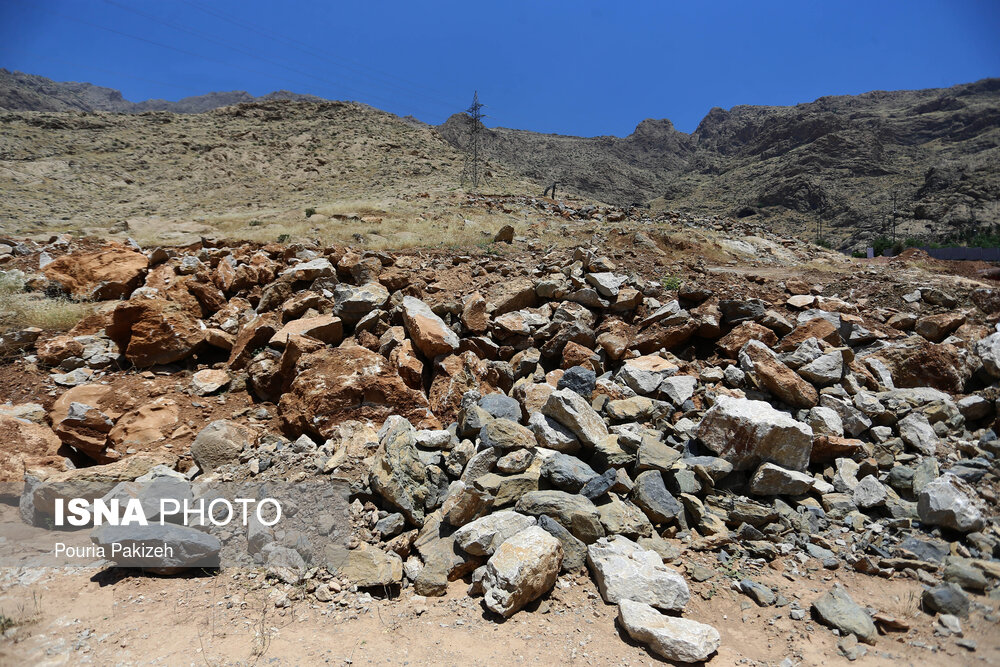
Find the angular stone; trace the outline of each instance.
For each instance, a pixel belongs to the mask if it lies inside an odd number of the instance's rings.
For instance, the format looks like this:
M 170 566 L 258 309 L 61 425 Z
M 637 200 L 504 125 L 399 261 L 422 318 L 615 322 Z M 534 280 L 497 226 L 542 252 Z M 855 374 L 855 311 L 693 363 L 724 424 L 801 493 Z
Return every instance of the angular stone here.
M 809 426 L 793 419 L 785 413 L 776 410 L 765 402 L 719 396 L 715 404 L 706 414 L 697 431 L 697 437 L 708 449 L 732 463 L 736 470 L 751 469 L 766 461 L 794 470 L 803 470 L 809 462 L 812 445 L 812 431 Z
M 412 296 L 405 296 L 402 303 L 403 317 L 406 328 L 418 349 L 427 357 L 432 359 L 436 356 L 450 354 L 459 348 L 459 337 L 450 329 L 446 325 L 442 319 L 435 314 L 427 304 Z
M 501 544 L 509 538 L 527 528 L 536 524 L 536 519 L 510 510 L 502 510 L 468 523 L 457 530 L 454 534 L 456 544 L 468 553 L 478 556 L 491 556 Z
M 425 501 L 429 492 L 426 467 L 420 459 L 415 445 L 414 430 L 411 424 L 401 417 L 391 417 L 380 430 L 380 442 L 369 478 L 372 489 L 403 514 L 410 523 L 419 527 L 423 525 L 425 513 Z
M 569 429 L 583 444 L 591 447 L 595 446 L 608 435 L 607 426 L 586 400 L 574 391 L 567 389 L 555 391 L 550 395 L 542 409 L 542 413 Z
M 958 477 L 950 473 L 945 474 L 924 486 L 918 495 L 918 512 L 921 522 L 930 525 L 936 525 L 966 533 L 980 530 L 986 525 L 981 504 L 976 497 L 974 489 Z
M 209 424 L 199 432 L 191 446 L 191 454 L 194 461 L 203 472 L 212 472 L 218 467 L 239 462 L 239 456 L 243 449 L 253 445 L 256 440 L 256 434 L 249 429 L 234 422 L 223 420 L 217 420 Z
M 717 651 L 721 641 L 719 632 L 712 626 L 688 619 L 663 615 L 650 605 L 623 599 L 619 604 L 619 622 L 632 639 L 648 645 L 653 652 L 671 661 L 686 663 L 692 663 L 704 661 Z
M 856 604 L 844 589 L 838 584 L 834 584 L 833 588 L 814 602 L 811 609 L 819 621 L 844 633 L 852 634 L 865 643 L 874 644 L 877 637 L 877 631 L 871 618 L 863 608 Z
M 661 473 L 656 470 L 649 470 L 638 475 L 635 479 L 635 484 L 631 496 L 632 501 L 646 514 L 653 523 L 667 523 L 678 517 L 683 511 L 682 507 L 666 488 Z
M 594 503 L 585 497 L 555 490 L 525 492 L 518 500 L 515 506 L 517 512 L 537 517 L 543 515 L 549 516 L 557 521 L 577 538 L 587 544 L 593 543 L 605 534 L 600 521 L 600 515 Z
M 755 495 L 765 496 L 784 495 L 799 495 L 807 493 L 813 488 L 815 480 L 812 476 L 806 473 L 786 469 L 770 463 L 763 463 L 754 474 L 750 483 L 750 492 Z
M 594 579 L 605 602 L 615 604 L 627 600 L 644 603 L 666 611 L 683 611 L 690 598 L 688 586 L 680 574 L 664 565 L 660 556 L 656 552 L 642 548 L 627 538 L 619 535 L 601 539 L 588 547 L 588 564 Z
M 496 550 L 487 563 L 482 582 L 485 606 L 492 611 L 508 618 L 529 603 L 551 590 L 559 573 L 563 557 L 561 542 L 539 526 L 531 526 L 509 538 Z

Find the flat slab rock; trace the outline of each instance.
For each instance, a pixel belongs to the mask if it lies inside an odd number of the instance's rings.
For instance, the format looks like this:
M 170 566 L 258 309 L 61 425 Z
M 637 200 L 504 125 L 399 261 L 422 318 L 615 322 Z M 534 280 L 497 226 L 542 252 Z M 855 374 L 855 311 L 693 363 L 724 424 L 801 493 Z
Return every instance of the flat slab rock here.
M 669 660 L 686 663 L 691 663 L 703 661 L 716 652 L 721 642 L 720 634 L 714 627 L 692 620 L 664 615 L 648 604 L 623 599 L 619 604 L 618 621 L 632 639 L 647 644 L 652 651 Z

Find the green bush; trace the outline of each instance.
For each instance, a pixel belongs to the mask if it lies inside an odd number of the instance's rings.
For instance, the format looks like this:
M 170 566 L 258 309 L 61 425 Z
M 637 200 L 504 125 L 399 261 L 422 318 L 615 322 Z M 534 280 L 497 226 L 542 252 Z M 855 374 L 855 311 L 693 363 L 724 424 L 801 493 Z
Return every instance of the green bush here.
M 872 245 L 874 252 L 874 256 L 882 256 L 885 250 L 892 246 L 892 242 L 885 236 L 880 236 L 873 241 Z
M 311 207 L 305 209 L 305 216 L 307 219 L 316 213 L 316 209 Z
M 678 290 L 682 283 L 682 281 L 679 277 L 667 274 L 660 278 L 660 283 L 665 290 L 672 291 Z

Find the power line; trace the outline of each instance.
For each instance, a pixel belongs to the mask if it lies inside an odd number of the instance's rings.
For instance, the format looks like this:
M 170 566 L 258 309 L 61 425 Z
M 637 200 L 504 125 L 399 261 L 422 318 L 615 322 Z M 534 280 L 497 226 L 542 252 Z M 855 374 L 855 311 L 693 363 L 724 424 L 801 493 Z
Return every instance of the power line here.
M 484 105 L 479 102 L 478 91 L 475 91 L 472 104 L 466 111 L 471 120 L 469 140 L 465 163 L 462 173 L 461 180 L 463 186 L 467 180 L 471 180 L 473 189 L 478 188 L 480 177 L 480 151 L 481 131 L 483 127 L 482 121 L 485 116 L 481 111 Z

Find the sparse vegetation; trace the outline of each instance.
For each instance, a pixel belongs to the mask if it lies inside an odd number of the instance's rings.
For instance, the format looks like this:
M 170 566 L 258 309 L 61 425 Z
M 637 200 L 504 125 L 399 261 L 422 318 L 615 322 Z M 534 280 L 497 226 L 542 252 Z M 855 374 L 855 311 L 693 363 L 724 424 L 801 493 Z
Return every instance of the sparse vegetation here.
M 307 219 L 316 214 L 316 209 L 311 207 L 305 209 L 305 216 Z
M 666 274 L 660 278 L 660 283 L 665 290 L 672 291 L 678 290 L 683 282 L 680 277 L 668 274 Z
M 77 302 L 61 297 L 55 297 L 25 290 L 25 275 L 19 271 L 0 272 L 0 329 L 36 327 L 49 331 L 67 330 L 93 311 L 95 304 Z

